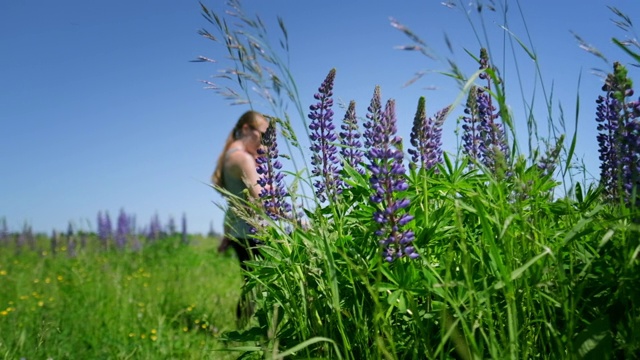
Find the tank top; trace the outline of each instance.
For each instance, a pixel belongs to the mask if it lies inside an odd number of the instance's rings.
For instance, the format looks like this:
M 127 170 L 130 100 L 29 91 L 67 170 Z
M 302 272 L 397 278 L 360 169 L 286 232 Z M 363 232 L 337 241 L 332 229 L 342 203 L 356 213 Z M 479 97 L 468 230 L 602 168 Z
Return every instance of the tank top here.
M 227 226 L 229 231 L 226 235 L 236 239 L 246 239 L 251 237 L 251 226 L 244 220 L 237 215 L 234 210 L 229 207 L 228 208 L 225 214 L 225 223 Z M 246 196 L 244 191 L 248 188 L 241 178 L 236 178 L 229 175 L 225 172 L 223 167 L 223 177 L 226 190 L 235 196 L 246 200 Z M 231 148 L 226 152 L 225 161 L 228 159 L 229 155 L 236 151 L 241 150 L 238 148 Z

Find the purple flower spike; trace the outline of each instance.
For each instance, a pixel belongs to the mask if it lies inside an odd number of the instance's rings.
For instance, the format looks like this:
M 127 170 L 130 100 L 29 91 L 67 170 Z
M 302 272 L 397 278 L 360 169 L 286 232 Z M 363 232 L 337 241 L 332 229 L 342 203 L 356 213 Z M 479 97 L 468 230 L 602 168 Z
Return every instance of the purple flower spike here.
M 501 170 L 505 170 L 505 175 L 509 175 L 506 166 L 509 160 L 509 150 L 503 125 L 497 122 L 499 115 L 494 105 L 490 94 L 491 88 L 491 79 L 487 71 L 492 69 L 489 64 L 489 58 L 486 49 L 481 48 L 479 70 L 485 70 L 478 77 L 486 81 L 486 85 L 482 87 L 472 87 L 469 94 L 463 119 L 463 152 L 471 159 L 470 168 L 474 162 L 480 162 L 495 174 L 499 174 Z
M 187 218 L 185 213 L 183 213 L 181 221 L 181 239 L 183 244 L 188 244 L 189 240 L 188 241 L 187 228 Z
M 99 210 L 97 218 L 97 229 L 98 237 L 102 245 L 106 246 L 108 241 L 112 236 L 112 226 L 110 218 L 108 212 L 103 213 Z
M 159 240 L 161 235 L 162 229 L 161 223 L 158 215 L 157 213 L 152 216 L 152 217 L 149 224 L 148 235 L 148 240 L 152 241 Z
M 275 119 L 270 119 L 270 124 L 267 130 L 262 137 L 262 147 L 258 150 L 257 167 L 257 171 L 260 176 L 258 183 L 262 188 L 259 195 L 266 213 L 274 220 L 288 217 L 291 212 L 292 207 L 284 198 L 289 195 L 284 186 L 284 174 L 280 172 L 282 165 L 277 159 L 279 155 L 277 146 L 276 131 L 276 123 Z
M 437 112 L 433 118 L 427 118 L 426 114 L 425 97 L 420 97 L 414 121 L 410 141 L 414 148 L 407 151 L 411 156 L 412 162 L 418 164 L 426 169 L 431 169 L 437 164 L 442 162 L 442 151 L 441 147 L 442 127 L 444 120 L 450 109 L 450 105 Z
M 417 254 L 411 244 L 414 238 L 412 230 L 402 230 L 401 228 L 409 223 L 414 218 L 404 210 L 411 204 L 407 198 L 396 199 L 395 192 L 406 190 L 408 186 L 404 178 L 406 171 L 402 162 L 403 158 L 401 138 L 396 135 L 395 100 L 389 100 L 386 104 L 384 111 L 378 121 L 371 123 L 370 130 L 372 130 L 372 146 L 369 150 L 367 156 L 370 161 L 369 168 L 371 173 L 370 180 L 371 186 L 374 192 L 370 197 L 370 201 L 379 205 L 378 210 L 374 212 L 373 219 L 378 227 L 374 233 L 380 240 L 385 260 L 390 262 L 398 258 L 404 257 L 415 258 Z
M 606 94 L 597 97 L 596 119 L 598 132 L 597 139 L 599 145 L 601 177 L 600 181 L 604 188 L 606 197 L 610 200 L 614 200 L 620 197 L 628 204 L 638 200 L 632 199 L 633 191 L 640 183 L 640 125 L 638 121 L 640 100 L 627 102 L 626 98 L 632 96 L 631 82 L 628 78 L 626 68 L 616 61 L 613 67 L 613 73 L 609 74 L 602 89 Z
M 481 156 L 480 147 L 483 142 L 482 135 L 482 129 L 480 126 L 480 122 L 478 114 L 478 109 L 476 101 L 477 88 L 473 86 L 469 93 L 466 106 L 464 110 L 465 116 L 462 117 L 463 123 L 462 127 L 463 131 L 462 139 L 463 141 L 463 152 L 471 159 L 470 166 L 472 167 L 474 162 L 479 162 Z
M 118 249 L 122 249 L 126 246 L 127 238 L 131 231 L 131 227 L 129 221 L 130 219 L 125 212 L 124 209 L 121 209 L 117 220 L 117 225 L 115 237 L 115 244 Z
M 349 104 L 347 111 L 345 114 L 341 128 L 343 131 L 339 133 L 341 143 L 342 147 L 340 151 L 343 159 L 344 163 L 348 164 L 362 174 L 364 174 L 364 170 L 360 165 L 362 159 L 363 153 L 361 149 L 360 134 L 359 135 L 355 107 L 355 101 L 351 100 Z
M 368 108 L 368 112 L 366 116 L 367 120 L 363 125 L 364 129 L 365 128 L 363 136 L 364 140 L 364 145 L 365 149 L 370 149 L 374 144 L 374 140 L 375 130 L 374 128 L 375 124 L 379 124 L 381 122 L 382 114 L 382 110 L 380 88 L 379 86 L 375 86 L 374 93 L 370 105 Z
M 312 158 L 311 163 L 313 166 L 311 174 L 320 178 L 314 182 L 315 192 L 317 197 L 320 202 L 324 202 L 329 198 L 333 201 L 340 192 L 343 186 L 339 176 L 339 160 L 336 154 L 338 151 L 336 145 L 337 137 L 333 123 L 333 112 L 332 108 L 333 104 L 332 93 L 336 70 L 332 68 L 314 96 L 318 103 L 309 107 L 311 111 L 308 116 L 311 121 L 309 125 L 310 131 Z

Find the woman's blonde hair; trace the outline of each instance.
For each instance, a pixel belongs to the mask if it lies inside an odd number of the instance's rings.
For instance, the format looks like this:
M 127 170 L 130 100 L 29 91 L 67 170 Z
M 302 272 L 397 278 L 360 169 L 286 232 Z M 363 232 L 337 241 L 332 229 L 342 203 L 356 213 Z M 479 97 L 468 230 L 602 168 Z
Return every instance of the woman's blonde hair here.
M 258 112 L 250 110 L 246 112 L 239 118 L 226 140 L 223 150 L 219 155 L 215 169 L 211 177 L 212 183 L 222 188 L 225 188 L 223 173 L 223 170 L 226 154 L 234 140 L 238 140 L 241 136 L 242 129 L 245 124 L 253 128 L 258 128 L 260 119 L 264 119 L 264 115 Z

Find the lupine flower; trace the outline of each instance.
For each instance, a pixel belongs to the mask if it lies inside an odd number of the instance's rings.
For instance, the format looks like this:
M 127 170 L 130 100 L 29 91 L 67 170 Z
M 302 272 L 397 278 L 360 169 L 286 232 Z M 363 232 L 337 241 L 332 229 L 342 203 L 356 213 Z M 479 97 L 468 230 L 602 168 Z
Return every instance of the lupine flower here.
M 469 166 L 473 168 L 473 162 L 480 162 L 495 174 L 500 170 L 501 166 L 505 166 L 509 159 L 509 150 L 506 142 L 506 138 L 503 125 L 496 121 L 499 115 L 492 103 L 491 97 L 487 90 L 489 85 L 485 88 L 477 87 L 472 87 L 469 94 L 463 118 L 463 151 L 472 161 Z M 485 76 L 484 77 L 490 85 L 490 79 Z
M 541 171 L 543 176 L 552 176 L 555 170 L 564 139 L 564 134 L 557 139 L 555 146 L 547 149 L 544 156 L 537 162 L 537 168 Z
M 462 117 L 463 123 L 462 127 L 463 131 L 462 139 L 463 141 L 463 151 L 471 160 L 469 166 L 473 167 L 474 162 L 480 162 L 481 152 L 480 148 L 483 143 L 482 133 L 482 129 L 480 126 L 480 119 L 478 115 L 478 109 L 476 100 L 477 98 L 477 87 L 472 86 L 469 93 L 464 111 L 466 115 Z
M 288 217 L 291 212 L 291 205 L 285 201 L 285 196 L 289 196 L 284 185 L 284 175 L 281 171 L 282 165 L 278 159 L 278 152 L 276 134 L 276 124 L 275 119 L 271 119 L 269 127 L 262 137 L 262 147 L 258 150 L 257 167 L 257 171 L 260 176 L 257 183 L 263 188 L 259 195 L 266 213 L 274 220 Z
M 442 126 L 451 106 L 448 106 L 436 113 L 434 117 L 427 118 L 426 113 L 426 102 L 424 97 L 420 97 L 417 110 L 415 115 L 410 139 L 413 149 L 407 149 L 414 164 L 419 164 L 426 169 L 431 169 L 437 164 L 442 162 L 442 150 L 441 148 Z
M 371 140 L 373 145 L 367 153 L 370 160 L 369 169 L 371 173 L 370 181 L 374 194 L 370 196 L 370 201 L 379 205 L 378 210 L 374 212 L 373 219 L 379 226 L 375 233 L 384 249 L 383 257 L 390 262 L 397 258 L 407 256 L 415 259 L 418 255 L 411 244 L 415 236 L 411 230 L 401 230 L 405 225 L 414 218 L 404 210 L 410 205 L 407 198 L 396 199 L 396 192 L 407 190 L 408 186 L 404 178 L 406 170 L 402 162 L 404 156 L 401 147 L 401 138 L 396 133 L 395 100 L 389 100 L 381 117 L 377 123 L 372 123 L 370 130 L 373 131 Z
M 98 229 L 97 228 L 98 233 L 98 237 L 102 245 L 106 246 L 108 241 L 112 235 L 112 227 L 110 218 L 108 212 L 102 213 L 100 210 L 98 213 L 97 223 Z
M 310 106 L 311 111 L 308 116 L 311 121 L 309 127 L 311 131 L 310 135 L 312 156 L 311 163 L 313 167 L 311 172 L 313 176 L 320 177 L 320 180 L 314 181 L 315 192 L 319 202 L 323 202 L 330 198 L 335 201 L 335 196 L 341 191 L 342 183 L 339 177 L 339 160 L 337 156 L 337 148 L 335 144 L 337 138 L 333 121 L 333 105 L 332 92 L 335 75 L 335 69 L 332 68 L 314 96 L 318 103 Z
M 484 165 L 495 173 L 499 170 L 500 164 L 505 164 L 508 160 L 508 148 L 506 142 L 503 126 L 495 121 L 499 115 L 492 104 L 491 97 L 486 90 L 479 88 L 477 94 L 478 115 L 480 119 L 480 128 L 485 132 L 483 138 L 484 142 L 480 148 L 482 152 L 482 161 Z
M 358 138 L 362 137 L 358 131 L 358 128 L 355 107 L 356 103 L 352 100 L 349 104 L 348 108 L 345 114 L 341 128 L 343 131 L 339 133 L 341 143 L 342 147 L 340 151 L 344 163 L 356 169 L 359 173 L 364 174 L 364 170 L 360 165 L 362 159 L 363 153 L 361 149 L 361 143 Z
M 380 90 L 380 86 L 375 86 L 374 93 L 370 105 L 368 108 L 368 112 L 366 116 L 367 120 L 364 122 L 363 126 L 365 129 L 363 135 L 364 142 L 364 146 L 365 150 L 369 149 L 375 144 L 373 139 L 375 134 L 374 125 L 380 123 L 382 115 L 382 108 Z M 364 154 L 368 156 L 368 152 Z
M 129 216 L 125 213 L 124 209 L 121 209 L 118 217 L 117 222 L 115 238 L 115 244 L 118 249 L 122 249 L 126 246 L 127 238 L 130 233 L 130 229 Z
M 187 214 L 183 213 L 181 221 L 181 239 L 183 244 L 188 244 L 187 229 L 187 220 L 186 215 Z
M 148 234 L 148 238 L 150 241 L 154 241 L 160 239 L 162 228 L 160 220 L 158 215 L 157 213 L 152 216 L 152 217 L 149 224 Z
M 633 199 L 634 187 L 636 192 L 640 190 L 640 123 L 636 120 L 630 120 L 625 124 L 624 131 L 625 132 L 623 140 L 621 143 L 621 163 L 623 164 L 622 171 L 622 189 L 624 192 L 624 197 L 625 203 L 637 206 L 640 199 L 636 194 L 636 199 Z
M 626 98 L 633 96 L 633 91 L 624 66 L 617 62 L 613 65 L 613 73 L 608 75 L 602 89 L 606 93 L 597 97 L 596 119 L 598 132 L 597 139 L 599 145 L 601 177 L 600 181 L 604 188 L 605 194 L 610 200 L 616 199 L 622 195 L 626 201 L 630 201 L 631 191 L 638 182 L 638 165 L 637 128 L 638 102 L 632 101 L 626 104 Z

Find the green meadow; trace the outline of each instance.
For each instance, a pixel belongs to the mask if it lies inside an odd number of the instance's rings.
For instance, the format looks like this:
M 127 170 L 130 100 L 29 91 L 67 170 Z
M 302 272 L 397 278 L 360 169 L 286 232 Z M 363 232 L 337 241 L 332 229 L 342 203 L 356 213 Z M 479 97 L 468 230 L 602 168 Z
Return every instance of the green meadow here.
M 52 249 L 48 236 L 38 236 L 32 247 L 19 248 L 13 242 L 3 244 L 0 253 L 0 357 L 4 359 L 218 359 L 235 358 L 232 353 L 214 351 L 225 347 L 219 341 L 220 333 L 235 329 L 235 308 L 241 285 L 240 269 L 236 259 L 229 255 L 219 255 L 216 249 L 218 242 L 216 238 L 193 237 L 190 245 L 184 245 L 179 237 L 162 239 L 137 251 L 102 249 L 96 237 L 89 237 L 85 248 L 78 247 L 72 255 L 64 242 Z

